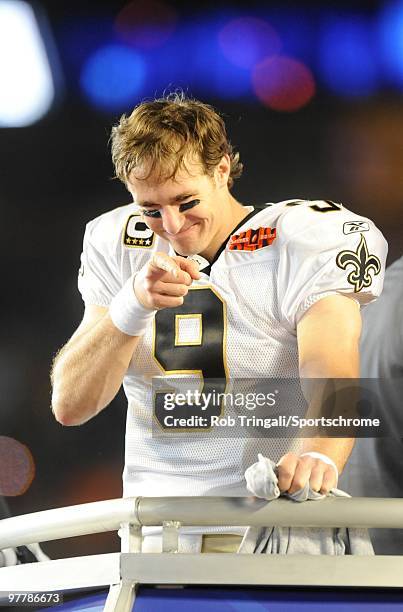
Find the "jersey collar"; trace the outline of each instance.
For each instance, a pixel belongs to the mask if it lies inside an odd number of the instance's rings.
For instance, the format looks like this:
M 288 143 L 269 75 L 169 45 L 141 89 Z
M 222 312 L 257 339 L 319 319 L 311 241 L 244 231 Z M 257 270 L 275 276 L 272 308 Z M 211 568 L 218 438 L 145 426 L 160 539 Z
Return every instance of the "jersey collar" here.
M 196 261 L 199 265 L 200 272 L 210 277 L 211 269 L 212 267 L 226 247 L 227 244 L 232 235 L 243 225 L 258 213 L 265 207 L 261 206 L 254 206 L 249 214 L 240 221 L 231 231 L 225 239 L 217 251 L 211 263 L 203 257 L 199 255 L 188 256 L 188 259 L 192 259 Z

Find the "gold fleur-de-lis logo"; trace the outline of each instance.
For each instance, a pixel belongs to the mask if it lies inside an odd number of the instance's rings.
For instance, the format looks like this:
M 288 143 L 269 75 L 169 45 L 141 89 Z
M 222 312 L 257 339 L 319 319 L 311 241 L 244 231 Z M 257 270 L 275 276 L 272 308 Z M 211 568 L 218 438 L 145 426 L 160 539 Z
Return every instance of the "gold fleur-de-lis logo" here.
M 379 274 L 381 267 L 381 263 L 378 257 L 372 254 L 370 256 L 364 236 L 361 234 L 360 242 L 356 251 L 343 251 L 338 254 L 336 260 L 337 265 L 341 268 L 345 269 L 352 264 L 353 269 L 348 275 L 347 279 L 350 284 L 354 286 L 354 292 L 359 292 L 363 287 L 368 287 L 372 284 L 373 278 L 370 273 L 371 270 L 374 276 Z

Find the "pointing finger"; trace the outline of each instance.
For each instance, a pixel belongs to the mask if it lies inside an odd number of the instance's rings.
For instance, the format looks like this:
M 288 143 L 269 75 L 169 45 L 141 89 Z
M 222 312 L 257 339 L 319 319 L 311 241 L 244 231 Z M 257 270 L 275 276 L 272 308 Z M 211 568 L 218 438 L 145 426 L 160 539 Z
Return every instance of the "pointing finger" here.
M 187 258 L 179 257 L 175 257 L 175 260 L 182 270 L 188 272 L 192 279 L 200 279 L 199 264 L 194 260 Z
M 160 253 L 156 252 L 152 257 L 149 263 L 150 267 L 171 273 L 174 278 L 178 278 L 179 272 L 180 272 L 180 268 L 172 257 L 169 256 L 164 253 Z

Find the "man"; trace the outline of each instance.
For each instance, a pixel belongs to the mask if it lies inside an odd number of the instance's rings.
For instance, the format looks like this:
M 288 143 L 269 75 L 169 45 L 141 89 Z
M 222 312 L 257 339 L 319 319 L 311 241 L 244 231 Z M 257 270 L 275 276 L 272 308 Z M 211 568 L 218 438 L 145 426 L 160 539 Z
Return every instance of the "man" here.
M 384 291 L 378 301 L 365 309 L 363 319 L 363 331 L 360 345 L 362 385 L 372 393 L 374 415 L 379 417 L 383 426 L 383 436 L 378 438 L 359 439 L 343 476 L 343 484 L 354 496 L 372 497 L 399 498 L 403 497 L 403 425 L 402 406 L 403 384 L 403 256 L 386 269 Z M 377 529 L 372 532 L 371 536 L 376 554 L 403 554 L 403 529 Z
M 309 482 L 312 489 L 326 493 L 334 486 L 352 448 L 352 439 L 319 438 L 290 442 L 290 438 L 250 439 L 209 439 L 183 432 L 173 438 L 151 435 L 153 421 L 162 422 L 151 384 L 152 376 L 198 374 L 206 381 L 211 378 L 356 378 L 358 374 L 358 342 L 361 328 L 359 306 L 371 301 L 381 292 L 386 243 L 374 225 L 333 202 L 292 200 L 259 208 L 241 205 L 229 191 L 243 169 L 228 140 L 222 118 L 209 106 L 177 94 L 137 106 L 129 117 L 124 116 L 112 132 L 112 154 L 116 172 L 133 197 L 133 203 L 100 216 L 87 225 L 79 283 L 85 304 L 84 318 L 75 333 L 56 358 L 53 371 L 53 410 L 58 421 L 67 426 L 86 422 L 109 404 L 123 383 L 128 400 L 124 495 L 247 495 L 243 477 L 245 469 L 256 460 L 258 451 L 278 462 L 279 490 L 293 493 Z

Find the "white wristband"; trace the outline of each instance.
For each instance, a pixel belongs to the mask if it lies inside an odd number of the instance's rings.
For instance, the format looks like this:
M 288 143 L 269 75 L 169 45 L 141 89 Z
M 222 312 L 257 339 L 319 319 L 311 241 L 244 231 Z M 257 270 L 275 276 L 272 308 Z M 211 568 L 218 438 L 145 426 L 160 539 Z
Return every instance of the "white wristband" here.
M 337 467 L 333 460 L 331 459 L 326 455 L 315 451 L 310 451 L 312 452 L 307 452 L 300 455 L 301 457 L 306 456 L 310 456 L 317 459 L 320 459 L 325 463 L 332 466 L 334 469 L 336 473 L 336 479 L 338 480 L 339 475 Z
M 152 310 L 147 308 L 140 303 L 134 291 L 134 286 L 135 274 L 123 285 L 121 289 L 112 300 L 109 309 L 109 314 L 115 326 L 124 333 L 131 336 L 140 336 L 144 334 L 148 326 L 153 320 L 157 310 Z

